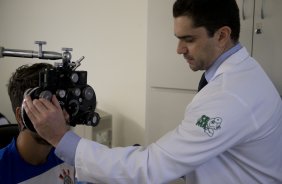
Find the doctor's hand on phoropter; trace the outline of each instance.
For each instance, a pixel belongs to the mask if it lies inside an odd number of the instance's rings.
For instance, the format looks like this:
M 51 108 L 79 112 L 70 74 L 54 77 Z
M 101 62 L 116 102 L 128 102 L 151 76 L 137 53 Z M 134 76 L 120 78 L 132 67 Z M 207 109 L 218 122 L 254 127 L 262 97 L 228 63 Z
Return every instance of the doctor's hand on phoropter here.
M 66 120 L 68 116 L 66 112 L 63 112 L 59 103 L 55 95 L 53 95 L 51 102 L 43 98 L 37 99 L 32 100 L 30 96 L 25 96 L 24 103 L 23 101 L 24 108 L 27 114 L 38 134 L 46 140 L 55 147 L 56 147 L 59 142 L 64 135 L 69 129 L 68 124 L 67 126 Z

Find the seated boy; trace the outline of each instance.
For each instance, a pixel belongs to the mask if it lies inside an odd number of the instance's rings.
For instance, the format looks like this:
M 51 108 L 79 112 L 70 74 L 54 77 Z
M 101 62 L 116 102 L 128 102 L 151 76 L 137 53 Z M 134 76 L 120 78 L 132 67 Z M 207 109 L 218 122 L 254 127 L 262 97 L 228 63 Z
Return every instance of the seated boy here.
M 20 132 L 17 138 L 16 138 L 6 147 L 0 150 L 0 183 L 11 184 L 21 183 L 36 184 L 73 184 L 75 181 L 75 174 L 74 167 L 65 163 L 54 154 L 54 148 L 36 133 L 26 128 L 23 123 L 21 116 L 21 107 L 24 93 L 27 89 L 37 87 L 39 83 L 39 71 L 48 68 L 52 68 L 52 65 L 43 63 L 38 63 L 30 66 L 26 65 L 19 67 L 11 77 L 8 84 L 8 91 Z

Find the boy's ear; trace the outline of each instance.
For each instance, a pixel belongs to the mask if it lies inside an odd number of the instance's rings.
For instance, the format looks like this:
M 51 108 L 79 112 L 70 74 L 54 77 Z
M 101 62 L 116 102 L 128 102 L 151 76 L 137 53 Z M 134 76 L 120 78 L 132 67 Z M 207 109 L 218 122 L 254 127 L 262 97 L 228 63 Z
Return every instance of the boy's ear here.
M 21 115 L 21 109 L 22 108 L 18 107 L 16 109 L 16 114 L 15 115 L 17 122 L 19 126 L 20 131 L 24 129 L 24 126 Z

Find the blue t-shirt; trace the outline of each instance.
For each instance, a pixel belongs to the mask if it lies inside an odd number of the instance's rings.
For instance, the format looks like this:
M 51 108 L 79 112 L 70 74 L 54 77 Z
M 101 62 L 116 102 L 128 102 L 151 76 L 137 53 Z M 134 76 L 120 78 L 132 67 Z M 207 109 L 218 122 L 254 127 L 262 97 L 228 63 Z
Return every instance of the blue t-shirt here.
M 18 183 L 25 184 L 23 183 L 34 184 L 38 184 L 42 183 L 47 184 L 73 184 L 74 182 L 75 174 L 74 167 L 69 165 L 65 163 L 54 154 L 54 150 L 53 148 L 48 156 L 47 161 L 43 164 L 34 166 L 24 161 L 21 157 L 16 147 L 16 142 L 14 139 L 7 147 L 0 149 L 0 183 L 7 184 L 14 184 Z

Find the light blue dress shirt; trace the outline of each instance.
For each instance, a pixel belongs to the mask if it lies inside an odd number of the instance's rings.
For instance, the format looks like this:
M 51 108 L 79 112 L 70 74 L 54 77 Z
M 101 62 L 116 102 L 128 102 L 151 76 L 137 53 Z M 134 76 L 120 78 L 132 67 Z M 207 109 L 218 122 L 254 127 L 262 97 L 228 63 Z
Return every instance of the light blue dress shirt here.
M 228 50 L 218 57 L 211 67 L 205 72 L 205 77 L 208 82 L 209 82 L 211 78 L 212 78 L 219 67 L 226 59 L 235 53 L 242 48 L 242 45 L 239 43 L 237 43 L 237 44 Z

